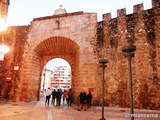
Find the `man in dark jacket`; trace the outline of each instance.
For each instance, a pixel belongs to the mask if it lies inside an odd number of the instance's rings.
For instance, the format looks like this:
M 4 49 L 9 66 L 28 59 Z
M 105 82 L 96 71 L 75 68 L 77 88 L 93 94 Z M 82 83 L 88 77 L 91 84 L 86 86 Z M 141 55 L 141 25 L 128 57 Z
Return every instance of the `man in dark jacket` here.
M 90 91 L 88 91 L 87 98 L 87 107 L 90 108 L 91 107 L 92 99 L 92 95 Z
M 80 110 L 84 108 L 84 110 L 85 112 L 87 107 L 86 106 L 87 99 L 86 92 L 84 92 L 83 88 L 82 91 L 81 91 L 79 96 L 80 104 L 78 110 L 78 111 L 82 111 Z
M 56 99 L 57 103 L 56 106 L 60 106 L 61 102 L 61 94 L 59 90 L 59 88 L 56 93 Z
M 56 90 L 54 89 L 52 92 L 52 103 L 54 106 L 55 102 L 56 94 Z

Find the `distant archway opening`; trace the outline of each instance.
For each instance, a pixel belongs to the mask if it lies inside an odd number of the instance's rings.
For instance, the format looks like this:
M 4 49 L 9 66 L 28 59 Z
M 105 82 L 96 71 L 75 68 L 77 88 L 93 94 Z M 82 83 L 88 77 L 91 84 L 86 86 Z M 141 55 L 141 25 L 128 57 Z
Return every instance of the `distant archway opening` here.
M 51 60 L 46 63 L 42 72 L 41 85 L 41 93 L 42 95 L 49 86 L 51 89 L 52 90 L 62 89 L 63 91 L 66 90 L 70 89 L 71 87 L 72 80 L 71 67 L 67 61 L 61 58 L 55 58 Z

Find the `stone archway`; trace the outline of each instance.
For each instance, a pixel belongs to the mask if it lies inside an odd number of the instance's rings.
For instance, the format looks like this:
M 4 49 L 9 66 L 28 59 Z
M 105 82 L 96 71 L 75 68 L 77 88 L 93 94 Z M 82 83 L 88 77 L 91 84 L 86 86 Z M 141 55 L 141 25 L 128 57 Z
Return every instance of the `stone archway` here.
M 24 65 L 29 68 L 24 70 L 27 74 L 21 84 L 21 93 L 24 91 L 25 91 L 23 94 L 20 94 L 19 99 L 23 101 L 26 100 L 30 100 L 28 101 L 35 100 L 39 100 L 40 85 L 41 79 L 41 72 L 43 68 L 44 65 L 50 60 L 56 58 L 62 58 L 66 60 L 70 65 L 72 70 L 72 77 L 73 81 L 72 82 L 74 88 L 75 81 L 78 81 L 79 63 L 79 51 L 80 47 L 73 41 L 65 37 L 59 36 L 55 36 L 57 37 L 52 37 L 47 39 L 43 41 L 37 45 L 32 53 L 32 57 L 28 58 L 31 59 L 26 61 L 32 61 L 27 65 L 28 64 Z M 27 84 L 26 85 L 26 86 L 23 85 Z
M 97 70 L 97 58 L 95 50 L 97 22 L 96 19 L 96 15 L 94 12 L 93 14 L 89 13 L 77 12 L 78 13 L 63 15 L 57 15 L 48 17 L 36 18 L 32 21 L 27 34 L 26 35 L 26 39 L 23 50 L 22 58 L 22 62 L 20 66 L 19 75 L 19 79 L 16 88 L 14 92 L 16 101 L 28 101 L 39 100 L 40 85 L 41 79 L 41 72 L 45 64 L 50 60 L 56 58 L 62 58 L 66 60 L 70 64 L 72 71 L 72 84 L 73 92 L 75 93 L 76 97 L 82 88 L 86 90 L 90 89 L 94 90 L 94 94 L 98 93 L 96 88 L 97 86 L 96 82 Z M 60 21 L 60 26 L 57 28 L 56 20 Z M 92 18 L 92 20 L 89 19 Z
M 72 72 L 72 78 L 74 81 L 72 81 L 73 89 L 74 87 L 73 83 L 74 85 L 75 83 L 73 82 L 78 81 L 79 63 L 79 51 L 80 47 L 73 41 L 65 37 L 59 36 L 55 36 L 57 37 L 52 37 L 45 40 L 39 44 L 37 46 L 34 51 L 40 55 L 41 63 L 42 63 L 41 70 L 42 70 L 44 65 L 50 60 L 56 58 L 61 58 L 67 61 L 69 64 L 71 68 Z

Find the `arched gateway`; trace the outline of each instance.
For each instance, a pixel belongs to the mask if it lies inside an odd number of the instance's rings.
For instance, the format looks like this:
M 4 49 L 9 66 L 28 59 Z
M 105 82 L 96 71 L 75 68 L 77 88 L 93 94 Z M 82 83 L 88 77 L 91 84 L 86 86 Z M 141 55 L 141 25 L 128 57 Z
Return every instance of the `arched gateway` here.
M 94 45 L 96 41 L 96 31 L 97 17 L 95 13 L 89 13 L 77 12 L 75 13 L 68 13 L 39 18 L 35 18 L 31 23 L 29 27 L 28 38 L 25 47 L 23 57 L 23 63 L 21 67 L 20 80 L 21 78 L 20 84 L 18 84 L 17 100 L 24 101 L 38 100 L 39 98 L 41 76 L 41 72 L 45 64 L 50 60 L 54 58 L 62 58 L 68 61 L 71 67 L 72 71 L 72 89 L 76 96 L 83 87 L 87 92 L 89 88 L 95 89 L 95 74 L 97 70 L 96 57 L 94 51 Z
M 134 106 L 135 108 L 156 109 L 160 109 L 160 67 L 159 63 L 160 49 L 159 34 L 160 28 L 159 15 L 160 2 L 156 0 L 152 0 L 153 9 L 143 10 L 143 5 L 141 4 L 134 6 L 134 14 L 126 15 L 126 9 L 121 9 L 117 11 L 117 18 L 111 18 L 111 14 L 103 14 L 103 21 L 97 22 L 97 13 L 87 13 L 81 12 L 67 13 L 65 9 L 59 8 L 54 15 L 34 19 L 29 26 L 16 26 L 10 27 L 4 35 L 5 43 L 10 47 L 10 51 L 5 56 L 4 61 L 0 61 L 0 96 L 7 97 L 11 100 L 22 101 L 28 101 L 39 100 L 40 96 L 41 74 L 43 67 L 48 61 L 54 58 L 63 58 L 70 64 L 72 72 L 72 88 L 76 99 L 82 87 L 87 93 L 88 89 L 93 91 L 93 105 L 102 105 L 101 99 L 102 95 L 101 93 L 102 89 L 101 82 L 102 74 L 100 66 L 96 63 L 101 59 L 105 58 L 108 60 L 107 67 L 105 70 L 104 105 L 109 106 L 130 107 L 129 89 L 128 74 L 127 61 L 122 51 L 122 47 L 128 45 L 128 42 L 136 46 L 135 56 L 132 62 L 133 84 Z M 12 78 L 7 81 L 6 78 Z

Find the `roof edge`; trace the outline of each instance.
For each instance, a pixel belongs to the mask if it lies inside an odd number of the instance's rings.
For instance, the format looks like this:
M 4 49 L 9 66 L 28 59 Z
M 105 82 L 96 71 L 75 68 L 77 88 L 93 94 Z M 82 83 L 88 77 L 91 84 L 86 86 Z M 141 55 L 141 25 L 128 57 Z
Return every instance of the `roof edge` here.
M 77 11 L 79 12 L 69 13 L 61 14 L 49 16 L 42 17 L 36 18 L 33 19 L 33 21 L 43 20 L 48 19 L 56 18 L 70 16 L 75 15 L 79 15 L 85 13 L 82 11 Z

